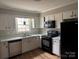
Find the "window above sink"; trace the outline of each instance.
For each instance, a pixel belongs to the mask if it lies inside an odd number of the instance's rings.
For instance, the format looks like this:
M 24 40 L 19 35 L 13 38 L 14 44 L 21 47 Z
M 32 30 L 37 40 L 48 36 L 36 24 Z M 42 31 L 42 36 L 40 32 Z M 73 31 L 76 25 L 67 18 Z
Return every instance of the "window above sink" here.
M 17 32 L 26 32 L 30 31 L 31 26 L 35 24 L 32 24 L 32 22 L 33 18 L 21 18 L 17 17 L 15 18 L 16 22 L 16 28 Z

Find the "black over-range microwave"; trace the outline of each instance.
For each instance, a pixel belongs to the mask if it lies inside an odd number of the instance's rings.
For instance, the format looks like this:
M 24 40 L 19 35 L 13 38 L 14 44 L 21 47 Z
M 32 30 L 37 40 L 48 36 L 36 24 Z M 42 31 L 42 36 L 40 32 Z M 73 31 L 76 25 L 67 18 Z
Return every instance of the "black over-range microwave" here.
M 44 26 L 46 28 L 55 28 L 56 26 L 56 21 L 54 20 L 48 20 L 50 21 L 45 21 Z

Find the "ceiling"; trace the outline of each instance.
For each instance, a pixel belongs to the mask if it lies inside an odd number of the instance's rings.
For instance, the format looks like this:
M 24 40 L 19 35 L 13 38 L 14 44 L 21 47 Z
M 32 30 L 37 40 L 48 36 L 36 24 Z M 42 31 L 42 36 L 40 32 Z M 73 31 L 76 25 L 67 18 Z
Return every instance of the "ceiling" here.
M 11 9 L 15 9 L 24 10 L 28 11 L 27 10 L 39 12 L 45 12 L 50 10 L 53 9 L 61 7 L 67 5 L 77 2 L 77 0 L 36 0 L 38 1 L 32 0 L 0 0 L 0 8 Z

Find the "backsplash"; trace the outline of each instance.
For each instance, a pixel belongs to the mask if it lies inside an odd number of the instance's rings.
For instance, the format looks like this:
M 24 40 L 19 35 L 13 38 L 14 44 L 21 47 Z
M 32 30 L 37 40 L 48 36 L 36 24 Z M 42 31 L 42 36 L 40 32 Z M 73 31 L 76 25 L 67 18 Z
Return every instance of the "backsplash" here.
M 19 33 L 18 33 L 14 31 L 10 31 L 0 30 L 0 37 L 2 37 L 6 36 L 4 37 L 8 36 L 12 37 L 23 36 L 31 35 L 36 34 L 47 34 L 47 31 L 50 30 L 55 30 L 60 31 L 60 29 L 54 28 L 56 29 L 52 29 L 40 28 L 31 28 L 29 32 Z
M 3 36 L 12 36 L 10 37 L 18 36 L 31 35 L 36 34 L 40 34 L 41 30 L 38 28 L 32 28 L 32 30 L 31 28 L 29 32 L 19 33 L 18 33 L 14 31 L 10 31 L 0 30 L 0 37 Z
M 45 28 L 40 28 L 41 31 L 39 32 L 42 34 L 47 34 L 47 31 L 50 30 L 55 30 L 60 32 L 60 28 L 47 28 L 49 29 Z

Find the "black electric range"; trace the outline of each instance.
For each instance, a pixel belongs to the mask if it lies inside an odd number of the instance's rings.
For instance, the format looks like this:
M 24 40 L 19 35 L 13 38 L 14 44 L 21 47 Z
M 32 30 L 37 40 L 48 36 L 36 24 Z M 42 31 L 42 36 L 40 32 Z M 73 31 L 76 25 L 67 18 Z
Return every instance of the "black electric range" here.
M 56 31 L 50 30 L 52 31 L 48 31 L 47 34 L 48 35 L 42 36 L 41 45 L 42 43 L 42 48 L 43 50 L 48 52 L 51 53 L 52 53 L 52 47 L 53 41 L 52 43 L 52 38 L 58 36 L 60 34 L 58 33 L 60 32 Z

